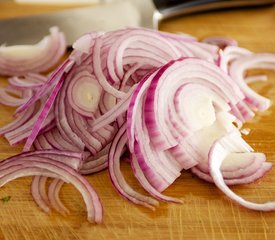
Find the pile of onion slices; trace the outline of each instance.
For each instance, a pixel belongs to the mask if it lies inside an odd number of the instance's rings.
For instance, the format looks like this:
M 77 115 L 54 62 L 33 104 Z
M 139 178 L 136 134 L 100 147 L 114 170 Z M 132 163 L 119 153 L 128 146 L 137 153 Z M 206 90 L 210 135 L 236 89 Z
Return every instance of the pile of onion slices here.
M 5 105 L 17 108 L 14 115 L 14 121 L 0 129 L 0 134 L 6 138 L 10 145 L 25 143 L 23 153 L 0 162 L 0 187 L 18 177 L 33 176 L 31 191 L 34 200 L 43 211 L 48 212 L 54 210 L 64 215 L 70 213 L 58 196 L 63 183 L 71 183 L 80 191 L 86 204 L 89 221 L 98 223 L 102 222 L 102 205 L 96 192 L 83 175 L 93 174 L 107 168 L 112 184 L 119 193 L 131 202 L 155 209 L 159 201 L 181 203 L 180 199 L 164 195 L 163 191 L 169 187 L 181 174 L 182 170 L 189 170 L 203 180 L 213 183 L 230 198 L 241 205 L 250 209 L 264 211 L 275 210 L 275 202 L 255 203 L 244 200 L 229 189 L 228 185 L 245 184 L 250 183 L 264 176 L 272 167 L 263 153 L 256 152 L 242 139 L 243 124 L 253 118 L 258 111 L 264 111 L 271 105 L 270 100 L 258 94 L 247 85 L 251 82 L 267 80 L 265 75 L 246 75 L 247 71 L 254 68 L 274 69 L 275 55 L 255 53 L 240 47 L 236 41 L 221 37 L 212 37 L 199 41 L 190 35 L 179 35 L 138 28 L 129 28 L 108 32 L 94 32 L 83 35 L 74 43 L 72 53 L 56 70 L 46 75 L 41 74 L 47 68 L 31 67 L 37 56 L 35 50 L 44 47 L 51 48 L 45 61 L 51 59 L 58 45 L 64 46 L 63 35 L 55 28 L 51 28 L 51 36 L 33 47 L 33 60 L 29 55 L 28 66 L 20 68 L 12 67 L 23 56 L 16 54 L 16 49 L 24 51 L 19 47 L 0 47 L 0 74 L 12 76 L 8 79 L 8 86 L 1 89 L 0 102 Z M 120 162 L 127 158 L 137 180 L 150 196 L 139 193 L 128 184 L 120 169 Z M 8 54 L 12 52 L 12 61 L 7 62 Z

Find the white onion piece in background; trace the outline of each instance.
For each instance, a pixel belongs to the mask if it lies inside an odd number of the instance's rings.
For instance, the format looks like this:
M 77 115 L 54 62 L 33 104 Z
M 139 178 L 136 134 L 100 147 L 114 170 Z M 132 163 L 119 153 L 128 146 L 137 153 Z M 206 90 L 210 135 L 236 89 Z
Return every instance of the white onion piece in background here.
M 64 54 L 66 49 L 66 43 L 65 38 L 63 33 L 61 33 L 57 27 L 50 28 L 50 35 L 45 37 L 38 43 L 34 45 L 26 45 L 4 46 L 5 45 L 0 46 L 0 75 L 8 76 L 23 75 L 30 72 L 44 72 L 55 66 Z

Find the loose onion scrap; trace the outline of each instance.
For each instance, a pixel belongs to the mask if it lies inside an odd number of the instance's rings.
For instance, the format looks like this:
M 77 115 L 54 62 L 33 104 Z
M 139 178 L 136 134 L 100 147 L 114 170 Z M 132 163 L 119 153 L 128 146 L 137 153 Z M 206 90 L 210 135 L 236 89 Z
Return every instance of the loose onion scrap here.
M 54 210 L 64 215 L 69 214 L 69 210 L 64 206 L 59 197 L 60 190 L 65 182 L 72 183 L 81 193 L 87 206 L 88 220 L 98 223 L 102 222 L 102 207 L 96 192 L 82 175 L 95 173 L 108 168 L 111 181 L 118 192 L 129 201 L 153 209 L 157 207 L 159 201 L 181 203 L 180 199 L 173 198 L 162 194 L 181 174 L 183 170 L 190 170 L 200 178 L 213 183 L 231 199 L 250 209 L 265 211 L 275 210 L 275 202 L 255 203 L 246 201 L 232 192 L 227 186 L 250 183 L 265 175 L 272 167 L 263 153 L 256 153 L 242 138 L 242 132 L 250 133 L 241 129 L 244 122 L 253 118 L 256 112 L 266 110 L 270 105 L 270 100 L 253 91 L 247 84 L 251 82 L 267 80 L 265 75 L 246 76 L 247 71 L 254 68 L 274 69 L 275 54 L 256 54 L 239 46 L 235 40 L 221 37 L 212 37 L 200 42 L 191 36 L 173 34 L 138 28 L 129 28 L 105 33 L 97 32 L 86 34 L 75 42 L 73 51 L 67 60 L 46 77 L 38 73 L 49 68 L 63 51 L 51 55 L 65 43 L 57 28 L 51 28 L 52 44 L 49 37 L 34 47 L 24 46 L 0 48 L 0 74 L 14 76 L 9 79 L 9 86 L 1 89 L 0 102 L 8 106 L 18 107 L 13 122 L 1 128 L 0 132 L 12 145 L 25 142 L 24 153 L 5 160 L 0 163 L 0 186 L 18 177 L 34 176 L 31 188 L 33 198 L 39 207 L 46 212 Z M 128 184 L 120 169 L 120 160 L 128 158 L 135 177 L 150 196 L 140 194 Z M 37 57 L 38 49 L 48 49 L 43 57 L 38 54 L 45 62 L 39 61 Z M 24 50 L 31 50 L 33 54 L 25 60 Z M 21 68 L 16 67 L 23 59 L 24 63 Z M 29 152 L 32 145 L 35 150 Z M 47 190 L 47 181 L 51 181 Z

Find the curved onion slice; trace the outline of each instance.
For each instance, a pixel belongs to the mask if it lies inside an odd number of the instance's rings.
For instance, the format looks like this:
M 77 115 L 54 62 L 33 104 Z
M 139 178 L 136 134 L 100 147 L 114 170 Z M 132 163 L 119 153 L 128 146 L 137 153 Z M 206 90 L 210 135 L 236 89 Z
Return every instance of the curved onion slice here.
M 142 169 L 141 169 L 135 156 L 136 155 L 132 155 L 131 161 L 131 165 L 134 173 L 136 177 L 146 191 L 152 195 L 152 196 L 161 201 L 172 202 L 177 203 L 181 203 L 183 202 L 179 199 L 163 195 L 154 188 L 153 188 L 144 175 Z
M 26 123 L 26 122 L 30 120 L 35 111 L 35 105 L 31 105 L 26 111 L 26 112 L 19 114 L 15 120 L 8 124 L 0 128 L 0 135 L 3 135 L 20 127 Z
M 98 109 L 98 105 L 100 100 L 102 89 L 102 88 L 92 75 L 87 71 L 81 71 L 83 72 L 78 72 L 71 81 L 67 91 L 68 97 L 69 102 L 72 107 L 75 110 L 83 116 L 92 117 L 94 116 L 94 112 Z
M 100 202 L 98 196 L 95 191 L 87 180 L 70 167 L 62 163 L 48 158 L 46 159 L 37 156 L 30 161 L 26 161 L 26 159 L 17 156 L 1 162 L 0 181 L 0 186 L 4 185 L 10 181 L 15 179 L 19 177 L 28 176 L 39 175 L 53 177 L 57 177 L 63 180 L 63 181 L 71 183 L 79 190 L 82 195 L 87 207 L 88 216 L 88 220 L 93 222 L 100 223 L 102 220 L 102 207 Z
M 230 140 L 230 134 L 229 134 L 216 141 L 213 145 L 209 152 L 209 165 L 210 173 L 216 186 L 223 192 L 231 199 L 243 206 L 250 209 L 254 210 L 267 211 L 275 210 L 275 202 L 258 203 L 254 203 L 246 200 L 242 198 L 229 189 L 224 181 L 220 168 L 226 156 L 231 152 L 233 152 L 237 150 Z M 268 164 L 267 166 L 269 170 L 270 169 L 272 165 Z
M 61 202 L 59 198 L 59 192 L 64 182 L 54 179 L 50 185 L 48 190 L 49 192 L 47 195 L 46 190 L 46 185 L 47 177 L 39 176 L 34 176 L 31 187 L 31 192 L 34 200 L 41 209 L 46 212 L 50 212 L 50 205 L 54 209 L 59 212 L 63 215 L 65 215 L 70 212 L 66 208 Z M 52 159 L 54 156 L 54 160 L 61 161 L 77 170 L 79 169 L 82 161 L 82 155 L 73 153 L 69 155 L 66 153 L 59 152 L 55 150 L 51 150 L 47 151 L 36 151 L 35 153 L 31 153 L 21 154 L 23 157 L 35 155 L 46 156 Z M 60 158 L 59 156 L 63 156 Z
M 7 106 L 16 107 L 21 105 L 28 101 L 32 95 L 32 90 L 30 89 L 26 89 L 25 91 L 21 91 L 17 89 L 15 89 L 11 87 L 8 87 L 0 89 L 0 103 Z M 14 96 L 12 95 L 16 95 L 16 97 Z
M 16 76 L 8 79 L 10 85 L 18 89 L 36 89 L 40 87 L 47 81 L 47 77 L 44 76 L 36 73 L 29 73 L 27 74 L 21 78 Z
M 43 38 L 40 42 L 35 45 L 27 45 L 5 46 L 0 46 L 0 75 L 9 75 L 7 76 L 22 75 L 31 72 L 43 72 L 48 70 L 52 67 L 58 62 L 65 52 L 66 48 L 66 43 L 65 38 L 63 33 L 61 33 L 57 27 L 51 27 L 50 30 L 50 35 Z
M 31 193 L 33 198 L 36 203 L 44 212 L 49 213 L 51 212 L 51 209 L 49 207 L 49 200 L 46 193 L 46 183 L 47 177 L 38 176 L 34 176 L 32 181 L 31 188 Z
M 126 132 L 126 124 L 124 124 L 119 130 L 114 139 L 110 148 L 109 155 L 109 163 L 108 168 L 111 180 L 117 191 L 123 196 L 127 199 L 136 204 L 139 204 L 149 208 L 153 210 L 155 209 L 154 206 L 158 206 L 158 202 L 152 198 L 141 194 L 133 190 L 127 183 L 120 170 L 120 159 L 123 152 L 124 147 L 127 141 Z
M 81 167 L 80 171 L 78 171 L 82 174 L 90 174 L 98 172 L 108 167 L 108 154 L 110 146 L 110 144 L 108 145 L 94 156 L 89 156 L 89 157 L 85 159 L 85 161 Z
M 35 124 L 37 120 L 41 110 L 42 110 L 45 99 L 43 97 L 40 101 L 35 104 L 34 109 L 32 106 L 26 113 L 26 115 L 30 117 L 27 120 L 24 114 L 25 113 L 15 116 L 19 118 L 19 122 L 16 119 L 15 122 L 10 127 L 8 131 L 5 131 L 5 135 L 4 133 L 5 138 L 9 141 L 10 145 L 14 145 L 29 137 L 31 133 L 33 125 Z M 41 126 L 40 127 L 42 131 L 48 127 L 51 127 L 52 122 L 54 121 L 54 117 L 53 112 L 50 112 L 49 114 Z M 28 111 L 32 109 L 32 113 Z M 24 119 L 24 122 L 20 121 Z M 19 123 L 23 123 L 20 126 Z
M 64 183 L 62 180 L 58 179 L 54 179 L 49 186 L 48 193 L 48 197 L 50 204 L 52 207 L 54 209 L 62 215 L 65 216 L 71 212 L 64 206 L 59 197 L 59 193 L 61 188 Z
M 187 144 L 192 143 L 186 147 L 182 147 L 182 152 L 188 157 L 195 156 L 197 162 L 207 157 L 207 153 L 213 141 L 220 137 L 217 133 L 221 134 L 219 129 L 216 129 L 212 126 L 216 119 L 217 114 L 230 111 L 229 103 L 235 104 L 242 100 L 243 96 L 236 85 L 232 84 L 232 80 L 216 66 L 205 61 L 193 58 L 191 59 L 180 59 L 167 64 L 148 77 L 145 81 L 140 83 L 132 97 L 128 113 L 128 120 L 130 124 L 128 127 L 128 133 L 130 144 L 130 149 L 137 157 L 137 159 L 146 177 L 155 189 L 162 191 L 166 188 L 179 176 L 183 166 L 187 167 L 179 162 L 175 158 L 175 154 L 169 151 L 171 148 L 176 147 L 180 144 Z M 220 129 L 223 129 L 223 133 L 234 127 L 232 123 L 232 117 L 224 117 Z M 202 95 L 204 103 L 208 101 L 208 104 L 204 106 L 202 110 L 203 114 L 211 115 L 208 122 L 205 124 L 205 116 L 197 117 L 196 114 L 200 114 L 201 100 Z M 185 90 L 184 94 L 178 98 L 178 102 L 174 100 L 178 96 L 177 92 Z M 192 119 L 190 114 L 193 110 L 194 115 Z M 191 119 L 199 120 L 196 124 Z M 188 108 L 190 104 L 195 108 Z M 184 100 L 190 97 L 189 101 Z M 204 140 L 210 137 L 209 141 Z M 187 117 L 190 116 L 189 122 Z M 179 107 L 177 111 L 177 103 Z
M 248 88 L 247 84 L 244 79 L 244 73 L 248 70 L 252 68 L 261 68 L 262 63 L 264 68 L 274 70 L 275 56 L 275 54 L 252 54 L 250 55 L 241 57 L 232 62 L 231 66 L 230 64 L 229 72 L 232 77 L 240 87 L 243 92 L 246 96 L 245 101 L 253 110 L 256 110 L 263 111 L 270 107 L 271 102 L 270 101 L 270 100 L 258 94 L 249 87 Z
M 228 179 L 224 178 L 224 181 L 228 186 L 233 185 L 241 185 L 250 183 L 254 182 L 259 179 L 263 177 L 266 173 L 270 171 L 272 167 L 272 164 L 266 162 L 262 164 L 260 168 L 257 169 L 257 171 L 250 175 L 245 176 L 238 178 Z M 202 172 L 199 168 L 193 167 L 191 170 L 195 175 L 204 180 L 211 183 L 214 183 L 212 176 L 208 173 Z
M 33 95 L 26 103 L 22 105 L 16 110 L 16 114 L 18 114 L 25 111 L 27 109 L 34 103 L 41 98 L 49 93 L 52 89 L 52 87 L 57 85 L 58 83 L 63 81 L 64 79 L 64 75 L 68 73 L 71 69 L 74 66 L 75 62 L 69 59 L 67 59 L 49 76 L 47 80 Z
M 46 149 L 51 148 L 57 149 L 60 150 L 78 151 L 80 150 L 74 145 L 64 139 L 57 129 L 58 128 L 54 128 L 44 133 L 42 137 L 42 134 L 41 137 L 39 136 L 41 138 L 45 138 L 40 140 L 45 142 L 46 145 L 47 143 L 53 147 L 47 146 Z
M 96 131 L 105 126 L 111 123 L 119 117 L 122 113 L 126 112 L 127 109 L 129 105 L 130 100 L 132 93 L 135 89 L 136 86 L 133 86 L 126 95 L 125 98 L 121 99 L 113 108 L 93 121 L 92 126 L 93 131 Z
M 43 125 L 43 124 L 51 110 L 51 108 L 58 93 L 62 86 L 63 82 L 62 80 L 58 82 L 54 88 L 42 109 L 36 121 L 36 122 L 32 128 L 31 134 L 28 137 L 23 149 L 23 151 L 29 151 L 32 145 L 40 131 Z
M 267 81 L 267 76 L 265 75 L 255 75 L 253 76 L 249 76 L 245 78 L 245 82 L 248 84 L 258 81 Z
M 222 49 L 223 49 L 228 46 L 238 46 L 238 42 L 235 40 L 230 38 L 218 36 L 211 36 L 213 37 L 208 37 L 202 40 L 202 42 L 214 45 L 216 45 Z
M 68 119 L 68 117 L 66 113 L 66 109 L 67 105 L 65 105 L 66 93 L 66 87 L 68 84 L 66 81 L 61 90 L 61 91 L 58 95 L 55 104 L 55 108 L 54 110 L 56 122 L 57 127 L 61 135 L 66 141 L 70 142 L 74 145 L 81 150 L 84 150 L 85 146 L 83 142 L 80 137 L 78 137 L 69 124 Z

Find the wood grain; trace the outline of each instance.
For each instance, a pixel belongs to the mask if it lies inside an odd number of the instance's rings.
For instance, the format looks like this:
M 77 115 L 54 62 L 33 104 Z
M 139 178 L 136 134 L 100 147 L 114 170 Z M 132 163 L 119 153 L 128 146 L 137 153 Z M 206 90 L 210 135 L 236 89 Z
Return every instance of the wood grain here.
M 256 239 L 275 239 L 275 213 L 264 213 L 247 210 L 230 201 L 218 190 L 212 185 L 204 182 L 194 177 L 188 172 L 183 172 L 181 176 L 164 194 L 180 197 L 185 203 L 181 205 L 161 203 L 159 208 L 154 212 L 132 204 L 121 198 L 113 188 L 105 171 L 88 178 L 101 197 L 105 212 L 103 225 L 92 225 L 87 222 L 84 204 L 81 198 L 74 188 L 67 184 L 62 190 L 61 198 L 71 211 L 71 215 L 65 218 L 55 214 L 47 215 L 40 211 L 32 200 L 29 192 L 30 178 L 17 180 L 0 189 L 0 198 L 11 195 L 11 200 L 7 203 L 0 202 L 0 239 L 144 239 Z M 270 8 L 256 9 L 215 12 L 182 17 L 166 22 L 161 25 L 162 30 L 174 32 L 185 32 L 201 38 L 213 35 L 223 35 L 237 39 L 242 46 L 257 52 L 275 52 L 275 8 Z M 245 138 L 256 150 L 266 152 L 269 161 L 275 162 L 275 106 L 273 105 L 266 113 L 260 114 L 253 121 L 247 125 L 251 130 L 251 134 Z M 243 186 L 237 186 L 233 188 L 237 193 L 248 199 L 259 202 L 275 199 L 275 170 L 272 170 L 268 175 L 256 183 Z M 0 5 L 0 17 L 18 16 L 24 14 L 53 11 L 62 7 L 20 6 L 7 2 Z M 269 71 L 269 82 L 252 85 L 259 92 L 275 101 L 275 74 Z M 21 146 L 12 148 L 1 137 L 0 142 L 0 159 L 3 159 L 20 151 Z M 13 109 L 0 106 L 0 125 L 10 122 Z M 129 182 L 142 192 L 127 166 L 123 163 L 122 167 Z M 6 83 L 2 78 L 1 85 Z

